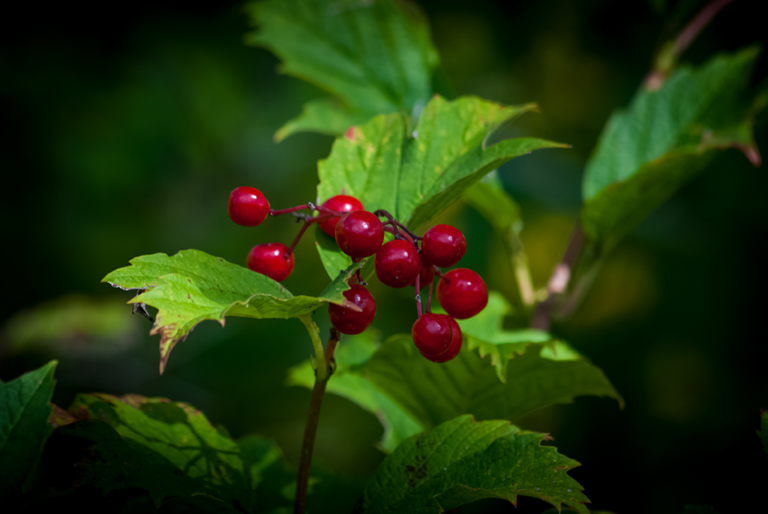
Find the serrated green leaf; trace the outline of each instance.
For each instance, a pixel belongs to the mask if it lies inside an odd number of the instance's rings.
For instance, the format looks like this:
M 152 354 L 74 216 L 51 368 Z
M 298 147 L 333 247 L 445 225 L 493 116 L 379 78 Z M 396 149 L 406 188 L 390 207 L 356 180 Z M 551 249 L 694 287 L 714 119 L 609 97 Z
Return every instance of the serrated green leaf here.
M 409 126 L 407 116 L 398 113 L 379 116 L 362 126 L 356 126 L 335 141 L 330 156 L 318 164 L 318 198 L 320 203 L 340 193 L 357 197 L 369 211 L 384 209 L 412 229 L 416 229 L 460 198 L 463 192 L 492 170 L 511 159 L 537 149 L 565 147 L 561 144 L 532 138 L 507 139 L 486 148 L 484 141 L 498 126 L 523 113 L 536 109 L 534 104 L 509 107 L 472 97 L 463 97 L 450 102 L 436 95 L 425 108 L 414 131 Z M 338 249 L 328 248 L 330 252 L 342 253 Z M 329 263 L 326 268 L 335 267 Z
M 282 60 L 281 72 L 310 82 L 332 93 L 346 109 L 353 123 L 361 123 L 378 114 L 402 111 L 408 113 L 426 104 L 431 94 L 431 75 L 438 62 L 438 56 L 431 42 L 427 22 L 415 6 L 402 2 L 387 0 L 376 0 L 365 3 L 333 0 L 272 0 L 249 5 L 249 12 L 258 29 L 247 37 L 246 42 L 268 48 Z M 300 130 L 314 130 L 326 133 L 343 133 L 352 123 L 345 125 L 343 111 L 330 109 L 324 99 L 306 105 L 304 114 L 286 124 L 275 136 L 281 139 Z
M 566 472 L 581 464 L 558 453 L 555 448 L 540 445 L 546 435 L 522 431 L 506 421 L 475 422 L 471 416 L 462 416 L 446 422 L 425 433 L 416 435 L 403 442 L 380 466 L 365 490 L 362 512 L 366 514 L 387 513 L 409 513 L 437 514 L 483 498 L 502 498 L 516 504 L 518 495 L 528 496 L 541 499 L 559 508 L 563 503 L 584 514 L 589 512 L 584 504 L 590 501 L 582 493 L 583 488 Z
M 425 428 L 378 389 L 365 377 L 365 365 L 379 347 L 377 334 L 371 330 L 358 335 L 345 337 L 339 345 L 335 353 L 336 367 L 331 379 L 327 385 L 327 391 L 346 398 L 364 409 L 377 415 L 384 428 L 384 433 L 378 447 L 389 454 L 404 439 L 423 430 Z M 314 373 L 309 360 L 289 370 L 287 383 L 312 389 L 314 385 Z
M 616 112 L 608 122 L 596 148 L 587 165 L 583 183 L 584 205 L 582 215 L 584 230 L 591 239 L 608 249 L 639 222 L 706 166 L 718 149 L 737 148 L 743 150 L 756 164 L 759 159 L 752 132 L 754 110 L 745 91 L 758 53 L 755 47 L 730 55 L 717 56 L 699 68 L 682 67 L 669 77 L 658 91 L 641 90 L 633 99 L 628 109 Z
M 53 376 L 57 361 L 51 361 L 43 367 L 25 374 L 7 383 L 0 382 L 0 495 L 14 491 L 20 492 L 26 477 L 36 466 L 44 445 L 52 430 L 47 421 L 52 409 L 50 402 L 55 383 Z
M 496 172 L 491 172 L 479 182 L 468 189 L 462 194 L 462 199 L 478 211 L 491 225 L 502 244 L 512 269 L 516 287 L 514 289 L 519 292 L 519 297 L 515 299 L 515 308 L 522 310 L 532 306 L 535 302 L 533 286 L 527 258 L 519 235 L 523 225 L 518 204 L 503 188 Z
M 348 279 L 365 261 L 349 266 L 342 275 L 337 271 L 328 287 L 319 297 L 294 296 L 281 285 L 268 277 L 197 250 L 185 250 L 171 257 L 161 253 L 138 257 L 131 260 L 131 265 L 111 272 L 101 281 L 126 290 L 146 290 L 127 303 L 143 303 L 157 308 L 158 312 L 150 334 L 160 334 L 160 373 L 164 371 L 170 352 L 179 341 L 184 340 L 197 324 L 205 320 L 216 320 L 223 326 L 227 315 L 252 318 L 279 318 L 284 319 L 306 315 L 325 304 L 332 303 L 349 306 L 342 293 L 348 289 Z
M 533 329 L 503 330 L 503 324 L 504 318 L 511 313 L 511 308 L 504 297 L 496 291 L 490 291 L 488 304 L 482 312 L 471 318 L 464 320 L 457 320 L 470 350 L 477 348 L 481 357 L 489 355 L 498 377 L 502 382 L 506 382 L 508 365 L 509 361 L 517 356 L 522 355 L 530 344 L 536 344 L 549 343 L 553 341 L 551 335 L 545 331 Z
M 530 345 L 524 354 L 509 360 L 507 370 L 507 383 L 500 382 L 494 366 L 464 345 L 459 355 L 449 362 L 440 364 L 428 361 L 421 356 L 408 335 L 390 337 L 373 356 L 367 366 L 368 377 L 377 388 L 422 425 L 428 428 L 463 414 L 472 413 L 479 419 L 507 419 L 514 422 L 539 409 L 559 403 L 571 403 L 576 396 L 591 395 L 614 398 L 622 404 L 622 400 L 601 370 L 563 343 L 559 343 L 555 352 L 547 352 L 539 345 Z

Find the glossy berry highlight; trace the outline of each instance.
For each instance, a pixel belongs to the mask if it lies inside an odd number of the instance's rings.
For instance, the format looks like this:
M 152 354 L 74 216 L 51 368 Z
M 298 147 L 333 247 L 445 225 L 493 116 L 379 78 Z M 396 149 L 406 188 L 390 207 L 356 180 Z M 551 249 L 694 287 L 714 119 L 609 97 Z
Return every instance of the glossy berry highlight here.
M 238 225 L 251 227 L 260 225 L 270 213 L 270 205 L 262 192 L 255 188 L 246 186 L 241 186 L 233 190 L 230 194 L 228 201 L 228 213 L 231 219 Z
M 423 356 L 432 362 L 441 363 L 449 361 L 456 357 L 460 352 L 463 338 L 461 330 L 457 322 L 452 317 L 445 315 L 452 331 L 452 340 L 447 350 L 437 355 L 426 355 L 422 353 Z
M 456 268 L 444 274 L 437 286 L 437 295 L 439 303 L 448 314 L 457 319 L 467 319 L 481 312 L 488 303 L 488 292 L 486 284 L 476 272 L 465 268 Z
M 341 217 L 335 228 L 335 238 L 341 250 L 346 254 L 355 258 L 364 258 L 375 254 L 382 245 L 384 234 L 383 225 L 377 216 L 370 212 L 360 210 L 349 213 Z
M 405 240 L 395 239 L 381 246 L 376 253 L 375 262 L 375 271 L 377 276 L 382 283 L 393 288 L 403 288 L 414 282 L 421 269 L 421 261 L 417 249 L 413 244 Z
M 467 244 L 464 236 L 459 230 L 450 225 L 440 224 L 432 227 L 425 234 L 422 241 L 422 249 L 421 256 L 424 261 L 439 267 L 449 267 L 455 265 L 463 256 L 466 251 Z
M 426 357 L 437 356 L 448 350 L 453 340 L 453 332 L 447 316 L 442 314 L 430 313 L 426 313 L 417 319 L 412 328 L 412 338 L 418 350 Z
M 251 270 L 264 275 L 278 282 L 285 280 L 291 273 L 294 267 L 294 254 L 290 253 L 287 259 L 285 256 L 290 249 L 282 243 L 276 242 L 274 243 L 267 243 L 258 245 L 252 248 L 247 257 L 247 267 Z
M 359 210 L 364 210 L 363 204 L 355 197 L 347 195 L 336 195 L 326 200 L 321 206 L 331 210 L 344 213 Z M 341 216 L 336 216 L 319 223 L 320 228 L 327 234 L 332 237 L 335 237 L 335 228 Z
M 343 334 L 358 334 L 364 331 L 370 325 L 374 318 L 376 313 L 376 303 L 372 295 L 365 287 L 358 284 L 353 284 L 343 295 L 347 302 L 361 309 L 360 311 L 356 311 L 350 308 L 331 303 L 328 310 L 331 323 L 337 330 Z

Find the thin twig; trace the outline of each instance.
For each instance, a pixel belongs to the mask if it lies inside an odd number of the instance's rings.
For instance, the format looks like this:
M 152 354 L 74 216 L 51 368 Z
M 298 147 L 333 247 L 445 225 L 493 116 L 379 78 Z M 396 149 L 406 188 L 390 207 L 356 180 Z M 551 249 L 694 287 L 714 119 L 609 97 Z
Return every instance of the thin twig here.
M 580 221 L 578 219 L 564 255 L 560 262 L 555 268 L 551 276 L 547 286 L 548 297 L 536 306 L 532 319 L 531 328 L 533 328 L 549 331 L 555 300 L 557 295 L 564 292 L 567 288 L 574 265 L 578 257 L 584 241 L 585 237 Z

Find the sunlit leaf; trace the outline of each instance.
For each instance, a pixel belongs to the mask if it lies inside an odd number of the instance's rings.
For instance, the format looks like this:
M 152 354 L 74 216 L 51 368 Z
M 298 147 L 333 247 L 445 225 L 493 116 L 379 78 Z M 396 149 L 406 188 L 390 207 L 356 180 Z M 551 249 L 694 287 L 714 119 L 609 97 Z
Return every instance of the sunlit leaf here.
M 432 427 L 462 414 L 472 413 L 479 419 L 507 419 L 514 422 L 539 409 L 561 403 L 572 403 L 575 397 L 585 395 L 604 396 L 622 400 L 602 371 L 562 342 L 553 348 L 544 348 L 540 345 L 530 345 L 523 354 L 508 361 L 506 384 L 499 380 L 495 367 L 465 346 L 457 357 L 446 363 L 433 363 L 420 356 L 409 335 L 397 335 L 385 341 L 369 362 L 367 368 L 368 376 L 378 390 L 387 395 L 392 401 L 425 427 Z
M 350 288 L 347 283 L 353 271 L 364 265 L 364 261 L 349 267 L 345 273 L 336 272 L 334 279 L 319 297 L 294 296 L 278 283 L 260 274 L 197 250 L 185 250 L 171 257 L 161 253 L 133 258 L 130 266 L 110 272 L 102 281 L 122 289 L 146 291 L 131 299 L 128 303 L 144 303 L 159 309 L 151 334 L 161 334 L 160 351 L 161 355 L 160 372 L 164 370 L 171 351 L 178 342 L 185 339 L 197 324 L 205 320 L 216 320 L 223 326 L 227 315 L 252 318 L 291 318 L 308 314 L 326 303 L 347 304 L 342 292 Z
M 609 248 L 639 222 L 706 166 L 719 149 L 740 148 L 756 165 L 761 161 L 752 132 L 755 110 L 746 90 L 758 51 L 755 47 L 734 54 L 717 56 L 698 68 L 680 67 L 657 91 L 640 90 L 627 109 L 616 112 L 608 122 L 596 148 L 587 165 L 583 183 L 584 205 L 582 215 L 584 230 L 591 239 Z
M 425 433 L 416 435 L 403 442 L 379 467 L 365 490 L 362 512 L 366 514 L 385 513 L 411 513 L 437 514 L 483 498 L 502 498 L 516 504 L 519 495 L 542 499 L 559 509 L 563 503 L 583 514 L 590 512 L 584 504 L 590 501 L 582 492 L 583 488 L 566 473 L 581 464 L 558 453 L 555 448 L 540 445 L 546 435 L 522 431 L 506 421 L 475 422 L 471 416 L 462 416 L 446 422 Z
M 0 382 L 0 494 L 16 491 L 20 491 L 26 477 L 36 466 L 44 445 L 52 430 L 47 421 L 52 410 L 50 403 L 55 383 L 53 376 L 57 361 L 52 361 L 37 370 L 25 374 L 7 383 Z
M 340 193 L 357 197 L 369 211 L 384 209 L 412 229 L 416 229 L 460 198 L 461 194 L 488 173 L 510 159 L 543 148 L 559 148 L 565 145 L 533 138 L 507 139 L 486 147 L 485 140 L 498 126 L 523 113 L 535 109 L 535 105 L 506 106 L 472 97 L 463 97 L 450 102 L 436 95 L 424 109 L 415 128 L 409 126 L 407 117 L 398 113 L 379 116 L 364 125 L 353 127 L 342 137 L 336 139 L 329 157 L 318 164 L 318 199 L 322 202 Z M 329 259 L 324 251 L 320 258 Z M 327 248 L 340 254 L 338 249 Z
M 248 10 L 259 29 L 248 36 L 248 43 L 268 48 L 281 59 L 281 72 L 310 82 L 332 93 L 341 105 L 334 105 L 326 99 L 311 102 L 305 106 L 304 113 L 281 128 L 275 138 L 282 139 L 295 132 L 306 130 L 340 134 L 353 124 L 363 123 L 375 115 L 400 111 L 408 113 L 425 105 L 430 98 L 432 73 L 438 62 L 438 56 L 431 42 L 427 21 L 413 4 L 390 0 L 376 0 L 365 2 L 345 0 L 271 0 L 251 4 Z

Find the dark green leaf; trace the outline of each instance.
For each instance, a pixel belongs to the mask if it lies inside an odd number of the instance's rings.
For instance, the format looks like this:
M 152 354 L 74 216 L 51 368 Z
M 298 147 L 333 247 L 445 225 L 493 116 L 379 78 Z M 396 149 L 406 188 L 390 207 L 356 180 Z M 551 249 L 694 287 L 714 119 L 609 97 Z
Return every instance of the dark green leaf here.
M 536 410 L 559 403 L 571 403 L 576 396 L 588 395 L 605 396 L 622 400 L 601 370 L 563 343 L 557 342 L 555 346 L 543 348 L 539 345 L 530 345 L 524 354 L 509 360 L 507 367 L 507 384 L 500 382 L 493 365 L 465 346 L 456 358 L 446 363 L 438 364 L 424 359 L 418 352 L 409 335 L 399 335 L 389 338 L 370 360 L 368 366 L 368 377 L 378 390 L 390 397 L 392 401 L 425 427 L 432 427 L 462 414 L 472 413 L 479 419 L 509 419 L 513 422 Z
M 400 114 L 380 115 L 364 125 L 354 127 L 336 141 L 329 157 L 318 164 L 318 199 L 322 202 L 338 193 L 358 197 L 368 211 L 384 209 L 412 229 L 416 229 L 460 198 L 463 192 L 492 170 L 511 159 L 541 148 L 557 148 L 565 145 L 532 138 L 507 139 L 486 148 L 485 140 L 498 126 L 523 113 L 536 109 L 534 104 L 510 107 L 472 97 L 463 97 L 450 102 L 436 95 L 424 109 L 415 130 L 409 127 L 407 116 Z M 327 248 L 321 243 L 321 248 L 340 253 L 339 249 Z M 325 268 L 334 268 L 339 265 L 334 262 Z M 321 252 L 321 258 L 328 259 L 326 252 Z
M 403 442 L 380 466 L 365 490 L 363 509 L 364 514 L 387 513 L 440 513 L 483 498 L 502 498 L 516 504 L 518 495 L 540 498 L 558 508 L 564 503 L 583 514 L 589 513 L 584 503 L 590 501 L 582 493 L 583 488 L 566 473 L 580 464 L 557 453 L 555 448 L 540 445 L 546 435 L 522 431 L 505 421 L 475 422 L 471 416 L 462 416 L 446 422 L 425 433 L 416 435 Z
M 377 334 L 372 331 L 367 331 L 360 335 L 344 337 L 335 352 L 336 369 L 327 386 L 327 391 L 346 398 L 368 411 L 376 414 L 384 427 L 384 432 L 379 448 L 389 453 L 404 439 L 423 430 L 424 427 L 398 406 L 387 396 L 379 391 L 365 376 L 365 365 L 379 347 Z M 314 385 L 314 372 L 309 361 L 305 362 L 289 370 L 288 384 L 301 386 L 312 389 Z
M 159 309 L 151 334 L 161 334 L 160 351 L 161 355 L 160 370 L 162 374 L 172 349 L 179 341 L 184 340 L 197 324 L 205 320 L 217 320 L 223 327 L 226 316 L 257 318 L 289 318 L 307 315 L 319 307 L 330 302 L 343 305 L 347 303 L 342 293 L 350 288 L 347 283 L 352 273 L 366 262 L 361 262 L 347 268 L 345 273 L 336 272 L 331 283 L 319 297 L 294 296 L 278 283 L 260 274 L 197 250 L 185 250 L 171 257 L 161 253 L 133 258 L 130 266 L 113 271 L 101 280 L 119 288 L 129 290 L 147 290 L 129 301 L 129 303 L 144 303 Z
M 431 75 L 438 62 L 437 53 L 432 45 L 426 20 L 412 4 L 389 0 L 376 0 L 362 3 L 345 0 L 272 0 L 249 5 L 249 11 L 259 30 L 247 36 L 249 43 L 268 48 L 282 60 L 281 72 L 306 80 L 332 93 L 344 107 L 332 106 L 326 99 L 307 104 L 304 114 L 282 127 L 276 137 L 281 139 L 301 130 L 314 130 L 326 133 L 342 133 L 352 124 L 363 123 L 375 115 L 400 111 L 408 113 L 425 105 L 431 94 Z
M 686 506 L 687 513 L 696 514 L 718 514 L 713 508 L 707 505 L 696 505 L 694 506 Z
M 14 491 L 19 492 L 27 475 L 34 469 L 38 461 L 44 445 L 52 430 L 47 421 L 52 410 L 50 402 L 55 383 L 53 376 L 57 361 L 52 361 L 39 369 L 25 374 L 7 383 L 0 382 L 0 495 Z
M 590 238 L 606 247 L 610 247 L 705 166 L 720 148 L 739 148 L 757 165 L 760 158 L 755 145 L 752 130 L 754 110 L 745 90 L 758 52 L 756 48 L 749 48 L 738 53 L 716 57 L 697 69 L 682 67 L 669 77 L 658 91 L 642 90 L 636 95 L 628 109 L 616 112 L 609 121 L 587 166 L 583 184 L 585 203 L 582 213 L 584 230 Z

